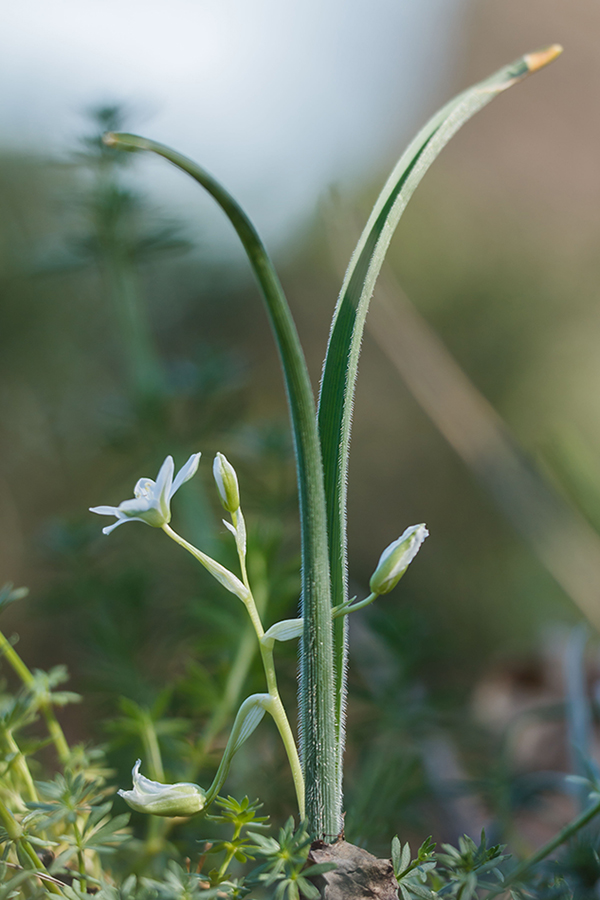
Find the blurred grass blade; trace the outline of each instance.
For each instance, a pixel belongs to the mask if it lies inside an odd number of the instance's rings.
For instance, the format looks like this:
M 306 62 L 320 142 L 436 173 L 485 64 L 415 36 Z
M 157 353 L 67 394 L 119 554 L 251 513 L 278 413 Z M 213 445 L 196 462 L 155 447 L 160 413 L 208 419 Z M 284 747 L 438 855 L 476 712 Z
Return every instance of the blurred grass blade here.
M 444 147 L 465 122 L 503 91 L 553 60 L 561 53 L 561 47 L 554 45 L 544 50 L 528 54 L 460 94 L 440 110 L 422 129 L 399 160 L 378 199 L 351 259 L 334 314 L 322 379 L 318 415 L 323 460 L 329 541 L 332 600 L 336 605 L 347 600 L 346 576 L 347 562 L 346 537 L 346 489 L 352 409 L 360 350 L 365 320 L 373 290 L 393 234 L 410 198 L 426 172 Z M 338 779 L 341 785 L 344 735 L 344 717 L 347 626 L 343 617 L 336 621 L 334 628 L 334 648 L 336 671 L 336 710 Z
M 571 774 L 585 778 L 590 778 L 592 769 L 596 767 L 591 752 L 591 745 L 593 714 L 588 692 L 585 651 L 589 636 L 587 625 L 581 623 L 571 629 L 566 644 L 563 660 L 563 675 L 565 684 L 566 718 Z M 581 812 L 585 809 L 589 803 L 590 783 L 576 784 L 574 792 Z

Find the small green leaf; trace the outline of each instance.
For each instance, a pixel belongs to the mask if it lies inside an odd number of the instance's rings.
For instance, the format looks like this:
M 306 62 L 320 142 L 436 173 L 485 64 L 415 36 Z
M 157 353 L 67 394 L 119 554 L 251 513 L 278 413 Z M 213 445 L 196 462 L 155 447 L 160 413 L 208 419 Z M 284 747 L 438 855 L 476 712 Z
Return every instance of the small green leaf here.
M 400 858 L 401 860 L 401 845 L 397 835 L 392 839 L 391 850 L 391 855 L 394 873 L 397 878 L 401 871 Z

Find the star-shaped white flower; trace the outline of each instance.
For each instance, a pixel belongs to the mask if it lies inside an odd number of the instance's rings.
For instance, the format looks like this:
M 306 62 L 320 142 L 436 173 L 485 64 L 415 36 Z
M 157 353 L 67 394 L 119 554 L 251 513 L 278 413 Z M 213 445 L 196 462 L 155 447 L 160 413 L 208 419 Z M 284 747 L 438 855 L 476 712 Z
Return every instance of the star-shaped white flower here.
M 123 501 L 118 507 L 106 506 L 91 507 L 89 511 L 102 515 L 111 515 L 117 518 L 116 522 L 102 529 L 104 534 L 108 534 L 126 521 L 142 521 L 154 527 L 161 527 L 169 522 L 171 518 L 170 501 L 176 491 L 196 473 L 201 455 L 201 453 L 192 454 L 174 479 L 174 462 L 172 456 L 167 456 L 159 471 L 156 482 L 148 478 L 140 478 L 134 489 L 134 499 Z

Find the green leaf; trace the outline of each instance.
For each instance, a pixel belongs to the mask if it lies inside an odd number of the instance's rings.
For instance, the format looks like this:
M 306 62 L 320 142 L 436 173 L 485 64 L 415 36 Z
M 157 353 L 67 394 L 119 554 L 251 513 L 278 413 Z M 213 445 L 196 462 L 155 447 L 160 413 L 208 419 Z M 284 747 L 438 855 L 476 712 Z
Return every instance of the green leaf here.
M 315 416 L 315 402 L 305 358 L 285 294 L 270 258 L 252 222 L 230 193 L 203 168 L 181 154 L 159 143 L 131 134 L 106 134 L 103 141 L 110 147 L 154 152 L 188 174 L 210 194 L 230 220 L 243 246 L 262 293 L 280 355 L 288 397 L 296 455 L 302 542 L 302 603 L 304 631 L 300 663 L 300 709 L 303 765 L 306 788 L 306 803 L 311 830 L 318 835 L 337 835 L 341 827 L 342 800 L 340 783 L 337 778 L 333 646 L 327 524 L 320 441 Z
M 407 869 L 411 862 L 411 852 L 409 843 L 408 842 L 403 846 L 400 862 L 400 870 L 401 872 Z
M 318 412 L 326 496 L 332 600 L 336 606 L 347 601 L 346 490 L 353 401 L 363 331 L 371 297 L 391 239 L 409 200 L 426 172 L 444 147 L 463 124 L 499 94 L 556 57 L 562 48 L 554 47 L 525 56 L 460 94 L 440 110 L 422 129 L 399 160 L 377 201 L 352 257 L 335 310 L 323 372 Z M 337 778 L 341 784 L 344 735 L 347 627 L 345 617 L 339 617 L 334 624 L 334 660 L 336 671 L 335 693 L 337 742 Z
M 319 900 L 321 894 L 318 888 L 303 877 L 297 879 L 297 885 L 307 899 L 308 900 Z
M 296 639 L 302 636 L 304 624 L 302 618 L 281 620 L 270 627 L 265 633 L 261 639 L 263 643 L 276 640 L 281 641 Z
M 302 870 L 302 877 L 313 877 L 317 875 L 322 874 L 328 871 L 332 871 L 337 868 L 337 864 L 333 862 L 325 862 L 321 863 L 315 864 Z
M 401 871 L 400 861 L 401 857 L 401 845 L 397 835 L 392 839 L 391 850 L 391 855 L 394 872 L 395 876 L 398 877 L 398 875 Z

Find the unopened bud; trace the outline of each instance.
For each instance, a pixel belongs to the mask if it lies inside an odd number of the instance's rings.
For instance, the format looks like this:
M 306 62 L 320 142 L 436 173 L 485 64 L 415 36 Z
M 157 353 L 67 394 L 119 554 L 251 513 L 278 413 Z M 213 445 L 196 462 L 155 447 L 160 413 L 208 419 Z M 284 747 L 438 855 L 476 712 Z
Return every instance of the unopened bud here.
M 193 815 L 201 811 L 205 804 L 205 793 L 198 785 L 191 783 L 164 784 L 150 780 L 139 773 L 141 763 L 139 759 L 133 769 L 133 789 L 129 791 L 119 790 L 118 792 L 132 809 L 139 812 L 168 817 L 185 817 Z
M 389 593 L 396 585 L 417 553 L 424 540 L 428 535 L 427 527 L 423 524 L 411 526 L 395 541 L 390 544 L 382 553 L 376 569 L 370 580 L 370 588 L 373 593 L 379 595 Z
M 214 460 L 213 469 L 213 473 L 223 506 L 229 513 L 236 513 L 240 506 L 239 487 L 236 473 L 233 467 L 222 453 L 218 452 Z

